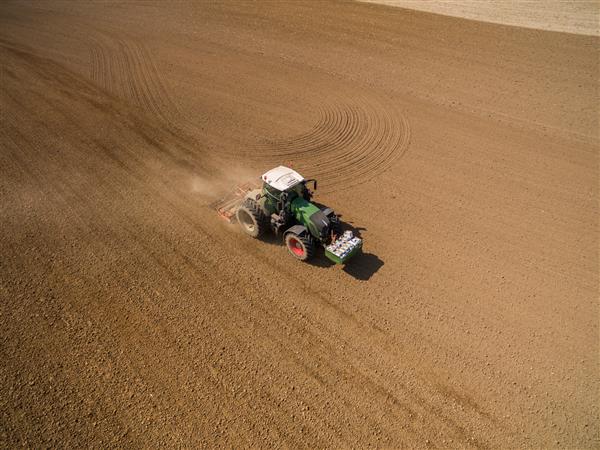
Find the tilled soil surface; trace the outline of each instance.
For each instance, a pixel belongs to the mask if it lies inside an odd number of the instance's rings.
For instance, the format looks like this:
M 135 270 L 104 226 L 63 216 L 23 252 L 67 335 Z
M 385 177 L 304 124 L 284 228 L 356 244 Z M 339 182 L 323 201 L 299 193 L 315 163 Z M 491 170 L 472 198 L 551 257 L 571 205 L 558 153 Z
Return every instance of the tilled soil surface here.
M 52 2 L 0 4 L 0 257 L 0 442 L 3 447 L 139 446 L 436 447 L 599 447 L 598 314 L 599 39 L 474 22 L 361 3 L 331 2 L 173 3 L 158 1 L 125 3 Z M 365 239 L 364 253 L 345 267 L 329 265 L 321 253 L 311 265 L 294 261 L 278 239 L 252 240 L 221 220 L 208 205 L 235 184 L 283 162 L 319 181 L 318 199 L 339 211 L 346 224 Z

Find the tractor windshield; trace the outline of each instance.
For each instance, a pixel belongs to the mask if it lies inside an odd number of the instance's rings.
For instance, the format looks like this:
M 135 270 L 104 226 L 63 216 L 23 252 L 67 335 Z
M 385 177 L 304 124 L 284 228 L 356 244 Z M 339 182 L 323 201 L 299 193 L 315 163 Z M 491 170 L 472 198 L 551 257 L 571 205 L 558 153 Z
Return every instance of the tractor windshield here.
M 310 194 L 305 182 L 301 182 L 292 188 L 293 192 L 294 192 L 300 197 L 306 199 L 310 199 Z
M 299 196 L 302 197 L 303 195 L 304 190 L 305 192 L 306 187 L 304 183 L 299 183 L 290 190 L 294 192 Z

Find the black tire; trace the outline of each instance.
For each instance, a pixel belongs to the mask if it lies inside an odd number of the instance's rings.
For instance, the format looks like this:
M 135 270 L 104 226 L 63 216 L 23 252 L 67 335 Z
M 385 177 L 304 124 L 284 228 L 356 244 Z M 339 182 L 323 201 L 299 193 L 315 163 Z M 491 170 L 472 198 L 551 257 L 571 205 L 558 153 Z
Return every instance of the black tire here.
M 343 233 L 342 226 L 339 217 L 335 214 L 333 213 L 328 217 L 330 222 L 330 231 L 338 237 Z
M 299 260 L 306 261 L 312 258 L 315 253 L 315 246 L 314 239 L 309 234 L 298 235 L 295 233 L 291 232 L 286 234 L 284 240 L 290 254 Z
M 263 235 L 267 227 L 267 225 L 263 214 L 259 206 L 251 199 L 247 199 L 238 209 L 236 213 L 237 220 L 243 231 L 251 237 L 258 238 Z

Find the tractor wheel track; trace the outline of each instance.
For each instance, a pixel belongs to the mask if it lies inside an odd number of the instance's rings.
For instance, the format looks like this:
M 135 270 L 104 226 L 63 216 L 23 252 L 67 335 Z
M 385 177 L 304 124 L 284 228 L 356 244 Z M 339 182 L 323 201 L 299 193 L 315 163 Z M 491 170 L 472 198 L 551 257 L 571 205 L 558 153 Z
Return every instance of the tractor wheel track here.
M 128 100 L 146 112 L 173 126 L 181 126 L 183 117 L 171 97 L 152 56 L 151 52 L 144 44 L 128 38 L 114 38 L 99 34 L 91 38 L 90 53 L 90 76 L 98 85 L 124 100 Z
M 323 191 L 329 193 L 354 186 L 366 182 L 387 169 L 407 151 L 410 140 L 410 125 L 405 115 L 394 105 L 358 98 L 353 101 L 320 106 L 318 110 L 319 118 L 309 131 L 287 138 L 264 141 L 255 147 L 256 159 L 267 164 L 288 163 L 308 174 L 322 180 Z

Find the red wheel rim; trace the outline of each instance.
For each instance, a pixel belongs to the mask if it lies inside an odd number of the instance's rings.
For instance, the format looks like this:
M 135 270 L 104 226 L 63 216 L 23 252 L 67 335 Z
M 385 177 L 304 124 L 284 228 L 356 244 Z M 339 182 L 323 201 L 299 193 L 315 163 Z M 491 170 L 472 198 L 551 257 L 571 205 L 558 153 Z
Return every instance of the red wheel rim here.
M 302 245 L 298 239 L 294 238 L 290 238 L 288 242 L 288 246 L 291 251 L 296 255 L 300 257 L 304 255 L 304 249 Z

